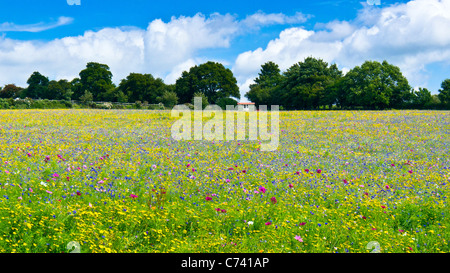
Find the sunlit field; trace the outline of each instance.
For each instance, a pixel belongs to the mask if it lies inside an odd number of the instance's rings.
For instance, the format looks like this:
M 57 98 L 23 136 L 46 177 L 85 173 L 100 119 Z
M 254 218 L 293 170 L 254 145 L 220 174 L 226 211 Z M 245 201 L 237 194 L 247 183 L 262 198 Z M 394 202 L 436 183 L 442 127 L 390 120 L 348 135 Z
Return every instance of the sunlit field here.
M 0 252 L 98 252 L 269 253 L 312 253 L 362 253 L 374 251 L 387 252 L 450 252 L 450 212 L 448 206 L 450 170 L 449 153 L 450 113 L 446 111 L 314 111 L 280 112 L 280 131 L 278 151 L 262 152 L 258 141 L 177 141 L 171 138 L 171 126 L 177 120 L 169 115 L 171 111 L 119 110 L 6 110 L 0 113 Z

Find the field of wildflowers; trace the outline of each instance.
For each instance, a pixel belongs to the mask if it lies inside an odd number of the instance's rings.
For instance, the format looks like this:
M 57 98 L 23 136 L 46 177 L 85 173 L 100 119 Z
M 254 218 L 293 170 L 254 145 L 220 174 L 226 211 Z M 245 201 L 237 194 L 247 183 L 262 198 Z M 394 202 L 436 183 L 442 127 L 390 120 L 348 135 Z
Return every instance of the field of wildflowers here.
M 450 176 L 450 116 L 448 111 L 322 111 L 280 112 L 280 134 L 278 151 L 260 152 L 258 141 L 176 141 L 171 138 L 170 128 L 175 120 L 168 111 L 112 110 L 0 110 L 0 252 L 56 252 L 72 252 L 71 245 L 79 245 L 80 252 L 177 252 L 226 253 L 370 252 L 375 241 L 381 252 L 449 252 L 450 226 L 448 203 Z

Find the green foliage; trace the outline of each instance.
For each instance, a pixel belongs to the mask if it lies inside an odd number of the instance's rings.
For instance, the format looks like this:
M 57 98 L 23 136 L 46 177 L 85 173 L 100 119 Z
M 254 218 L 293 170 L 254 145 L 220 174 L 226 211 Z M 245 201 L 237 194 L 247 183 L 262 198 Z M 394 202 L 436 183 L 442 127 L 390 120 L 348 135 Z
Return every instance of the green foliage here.
M 352 69 L 344 76 L 344 80 L 340 84 L 339 97 L 347 97 L 343 102 L 343 106 L 352 107 L 358 106 L 369 109 L 404 108 L 408 101 L 411 100 L 411 88 L 408 83 L 407 79 L 403 76 L 398 68 L 384 61 L 380 63 L 376 61 L 366 61 L 361 66 L 357 66 Z
M 235 100 L 231 98 L 222 98 L 220 99 L 215 103 L 219 106 L 224 110 L 226 110 L 226 106 L 228 105 L 232 105 L 234 107 L 236 106 L 238 102 Z
M 15 98 L 20 97 L 21 93 L 23 90 L 23 88 L 19 87 L 18 87 L 14 84 L 6 84 L 4 88 L 0 88 L 0 98 Z
M 117 97 L 115 93 L 116 88 L 112 82 L 112 74 L 109 70 L 109 67 L 106 65 L 93 62 L 89 62 L 86 66 L 86 68 L 79 73 L 80 79 L 73 82 L 80 85 L 74 91 L 75 98 L 79 98 L 84 95 L 85 90 L 89 91 L 93 95 L 93 100 L 98 101 L 117 101 Z
M 127 78 L 122 80 L 118 87 L 118 92 L 123 92 L 117 96 L 123 100 L 125 96 L 129 102 L 143 101 L 147 101 L 152 104 L 157 103 L 157 98 L 162 96 L 166 90 L 166 86 L 161 78 L 155 78 L 150 74 L 130 73 Z
M 49 79 L 38 72 L 33 72 L 33 74 L 31 75 L 27 81 L 28 86 L 22 93 L 22 98 L 29 97 L 27 98 L 38 99 L 46 99 L 50 97 L 48 90 Z
M 413 92 L 412 105 L 414 108 L 421 109 L 428 109 L 431 107 L 432 101 L 432 97 L 431 93 L 428 89 L 424 88 L 419 88 L 419 90 Z
M 261 66 L 261 70 L 258 77 L 254 81 L 256 82 L 248 87 L 251 89 L 245 94 L 246 98 L 255 103 L 255 106 L 264 105 L 270 105 L 273 100 L 273 96 L 274 90 L 279 87 L 283 79 L 283 77 L 280 72 L 278 65 L 272 62 L 267 62 Z
M 329 95 L 333 90 L 332 88 L 334 83 L 341 77 L 342 73 L 338 70 L 336 65 L 328 66 L 328 64 L 322 60 L 309 57 L 302 62 L 292 65 L 284 74 L 284 79 L 281 84 L 281 88 L 276 89 L 274 96 L 274 104 L 284 105 L 286 109 L 318 109 L 322 105 L 335 103 Z
M 163 95 L 156 100 L 161 103 L 166 107 L 169 108 L 171 108 L 178 104 L 178 98 L 177 94 L 173 91 L 166 91 L 168 90 L 164 91 Z
M 445 79 L 441 84 L 441 89 L 439 89 L 439 92 L 438 97 L 440 101 L 446 109 L 450 109 L 450 79 Z
M 84 95 L 80 97 L 80 101 L 84 104 L 88 104 L 92 102 L 93 100 L 93 94 L 87 90 L 86 89 Z
M 222 64 L 214 62 L 208 62 L 197 66 L 191 67 L 189 71 L 190 72 L 184 71 L 181 77 L 176 81 L 175 90 L 180 100 L 180 103 L 184 103 L 191 102 L 194 93 L 199 92 L 205 95 L 210 103 L 214 103 L 221 98 L 230 97 L 240 98 L 239 89 L 237 85 L 237 81 L 230 69 L 225 68 Z
M 202 109 L 205 109 L 206 106 L 209 105 L 208 97 L 203 93 L 201 92 L 195 92 L 193 95 L 191 102 L 195 107 L 194 99 L 197 97 L 201 97 Z

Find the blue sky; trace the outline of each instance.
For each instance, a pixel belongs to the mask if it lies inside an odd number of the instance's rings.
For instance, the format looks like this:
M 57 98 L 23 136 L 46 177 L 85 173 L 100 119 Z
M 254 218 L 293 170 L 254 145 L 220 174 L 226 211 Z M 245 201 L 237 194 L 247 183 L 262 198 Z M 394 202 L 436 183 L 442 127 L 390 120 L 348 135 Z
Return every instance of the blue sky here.
M 52 79 L 66 78 L 70 80 L 77 76 L 89 61 L 101 62 L 109 65 L 114 76 L 113 80 L 117 84 L 131 72 L 149 73 L 171 84 L 189 67 L 210 60 L 219 61 L 232 70 L 238 81 L 243 96 L 263 63 L 270 60 L 278 63 L 283 71 L 308 56 L 321 58 L 330 63 L 336 63 L 344 72 L 368 60 L 385 60 L 400 67 L 413 87 L 425 87 L 436 94 L 442 81 L 450 76 L 450 0 L 380 1 L 381 5 L 370 5 L 365 1 L 342 0 L 330 1 L 289 1 L 285 0 L 269 1 L 181 1 L 139 0 L 119 1 L 81 0 L 79 5 L 69 5 L 67 0 L 5 0 L 0 2 L 2 13 L 0 17 L 0 87 L 11 82 L 24 87 L 31 72 L 38 71 Z

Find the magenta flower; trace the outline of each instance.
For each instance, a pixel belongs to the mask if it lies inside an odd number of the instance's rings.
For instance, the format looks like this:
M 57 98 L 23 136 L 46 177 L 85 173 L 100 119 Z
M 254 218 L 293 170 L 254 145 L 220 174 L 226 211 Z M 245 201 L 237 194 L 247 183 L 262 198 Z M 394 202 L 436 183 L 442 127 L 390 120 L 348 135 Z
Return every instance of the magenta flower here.
M 317 173 L 320 174 L 321 173 L 321 169 L 317 169 Z
M 269 221 L 270 222 L 266 222 L 265 225 L 269 225 L 273 224 Z
M 208 201 L 212 200 L 212 197 L 206 196 L 205 200 L 206 198 L 206 201 Z
M 226 213 L 226 210 L 224 209 L 221 210 L 222 213 Z
M 230 182 L 230 179 L 226 179 L 226 182 Z
M 131 194 L 130 193 L 130 197 L 133 198 L 133 199 L 139 197 L 137 195 Z
M 408 170 L 408 173 L 412 173 L 413 171 L 412 170 Z
M 343 179 L 344 184 L 347 184 L 348 183 L 346 179 Z
M 55 172 L 52 176 L 57 178 L 58 177 L 60 176 L 56 173 Z
M 270 199 L 273 204 L 276 204 L 277 202 L 276 198 L 274 197 L 273 197 Z
M 386 185 L 385 188 L 388 189 L 389 189 L 389 185 Z
M 305 222 L 298 223 L 300 224 L 298 225 L 302 226 L 306 224 Z
M 261 186 L 259 189 L 260 192 L 265 193 L 266 191 L 266 189 L 265 188 Z
M 308 173 L 309 171 L 309 169 L 305 169 L 305 172 Z
M 294 186 L 291 184 L 289 184 L 289 188 L 292 188 Z

